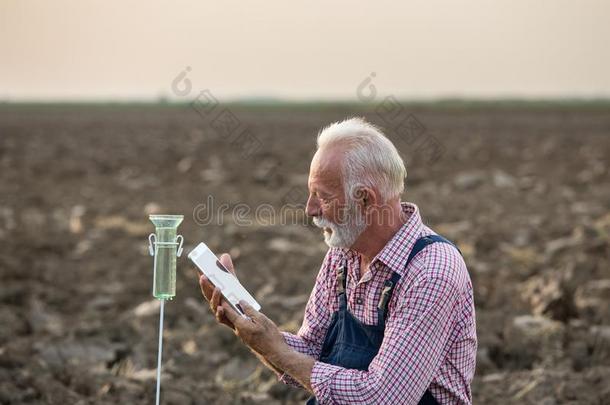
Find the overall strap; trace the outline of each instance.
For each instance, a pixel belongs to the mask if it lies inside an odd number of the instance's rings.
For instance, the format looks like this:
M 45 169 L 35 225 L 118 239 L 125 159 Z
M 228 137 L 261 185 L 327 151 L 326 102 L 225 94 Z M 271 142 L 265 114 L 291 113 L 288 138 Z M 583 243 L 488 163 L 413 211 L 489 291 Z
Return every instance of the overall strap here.
M 394 289 L 400 279 L 400 274 L 393 272 L 392 276 L 385 282 L 378 305 L 378 324 L 384 324 L 387 313 L 387 308 Z M 448 243 L 452 245 L 461 253 L 458 247 L 454 243 L 439 235 L 428 235 L 417 240 L 410 252 L 405 267 L 406 268 L 414 257 L 429 244 L 436 242 Z
M 409 265 L 410 261 L 422 250 L 428 245 L 435 242 L 440 242 L 447 243 L 452 245 L 461 253 L 459 249 L 454 243 L 443 237 L 439 235 L 428 235 L 421 238 L 417 240 L 410 253 L 406 263 L 405 268 Z
M 339 309 L 346 309 L 347 307 L 346 287 L 347 269 L 347 261 L 348 260 L 344 259 L 341 266 L 338 267 L 336 271 L 337 279 L 336 291 L 339 302 Z
M 393 272 L 390 278 L 385 281 L 380 298 L 378 305 L 378 325 L 384 325 L 387 312 L 388 304 L 392 295 L 394 289 L 401 277 L 400 273 Z

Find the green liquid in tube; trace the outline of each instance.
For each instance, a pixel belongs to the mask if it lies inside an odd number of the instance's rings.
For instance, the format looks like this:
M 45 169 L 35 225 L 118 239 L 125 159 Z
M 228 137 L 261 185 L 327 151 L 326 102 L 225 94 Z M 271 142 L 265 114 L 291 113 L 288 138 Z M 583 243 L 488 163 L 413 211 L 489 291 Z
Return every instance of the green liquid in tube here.
M 156 241 L 154 246 L 155 254 L 154 259 L 153 296 L 158 299 L 166 300 L 174 297 L 176 293 L 176 259 L 178 246 L 177 237 L 177 229 L 183 219 L 183 215 L 150 215 L 149 218 L 155 226 L 155 233 Z

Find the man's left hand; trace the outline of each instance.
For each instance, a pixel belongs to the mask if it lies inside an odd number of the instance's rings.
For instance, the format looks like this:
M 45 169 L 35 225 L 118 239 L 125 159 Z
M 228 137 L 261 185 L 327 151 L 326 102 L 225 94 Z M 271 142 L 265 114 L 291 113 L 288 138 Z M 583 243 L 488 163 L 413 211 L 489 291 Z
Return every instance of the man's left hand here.
M 227 303 L 223 301 L 221 306 L 217 307 L 217 317 L 225 316 L 234 326 L 235 334 L 249 347 L 254 351 L 266 358 L 272 358 L 282 350 L 287 349 L 288 347 L 279 329 L 274 322 L 261 313 L 257 311 L 244 301 L 240 301 L 240 305 L 246 314 L 250 319 L 245 318 L 239 314 Z

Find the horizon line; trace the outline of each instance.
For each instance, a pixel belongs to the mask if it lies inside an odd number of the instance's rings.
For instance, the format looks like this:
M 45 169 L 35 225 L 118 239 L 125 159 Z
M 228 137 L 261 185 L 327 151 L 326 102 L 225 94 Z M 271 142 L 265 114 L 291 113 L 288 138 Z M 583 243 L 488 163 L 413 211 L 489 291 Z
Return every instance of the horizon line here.
M 589 97 L 567 96 L 565 97 L 479 97 L 395 98 L 400 104 L 416 107 L 445 107 L 449 108 L 484 107 L 610 107 L 610 97 Z M 191 101 L 162 98 L 127 98 L 113 99 L 109 98 L 89 99 L 60 98 L 54 99 L 0 99 L 0 106 L 47 106 L 51 107 L 88 106 L 146 107 L 165 106 L 169 107 L 189 105 Z M 376 106 L 380 102 L 366 102 L 343 98 L 329 99 L 325 98 L 317 99 L 313 98 L 291 99 L 275 97 L 243 97 L 230 99 L 221 103 L 225 105 L 241 107 L 346 107 L 366 109 Z

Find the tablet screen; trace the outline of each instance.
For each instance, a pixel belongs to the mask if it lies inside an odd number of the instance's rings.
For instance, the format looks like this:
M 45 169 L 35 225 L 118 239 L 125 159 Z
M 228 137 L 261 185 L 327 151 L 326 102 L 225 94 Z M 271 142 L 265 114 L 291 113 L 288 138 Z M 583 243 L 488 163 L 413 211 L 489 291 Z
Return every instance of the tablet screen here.
M 256 310 L 260 311 L 261 306 L 241 284 L 236 277 L 225 268 L 209 248 L 204 243 L 200 243 L 194 250 L 190 252 L 188 256 L 191 260 L 221 292 L 226 299 L 234 306 L 239 308 L 239 301 L 244 300 Z

